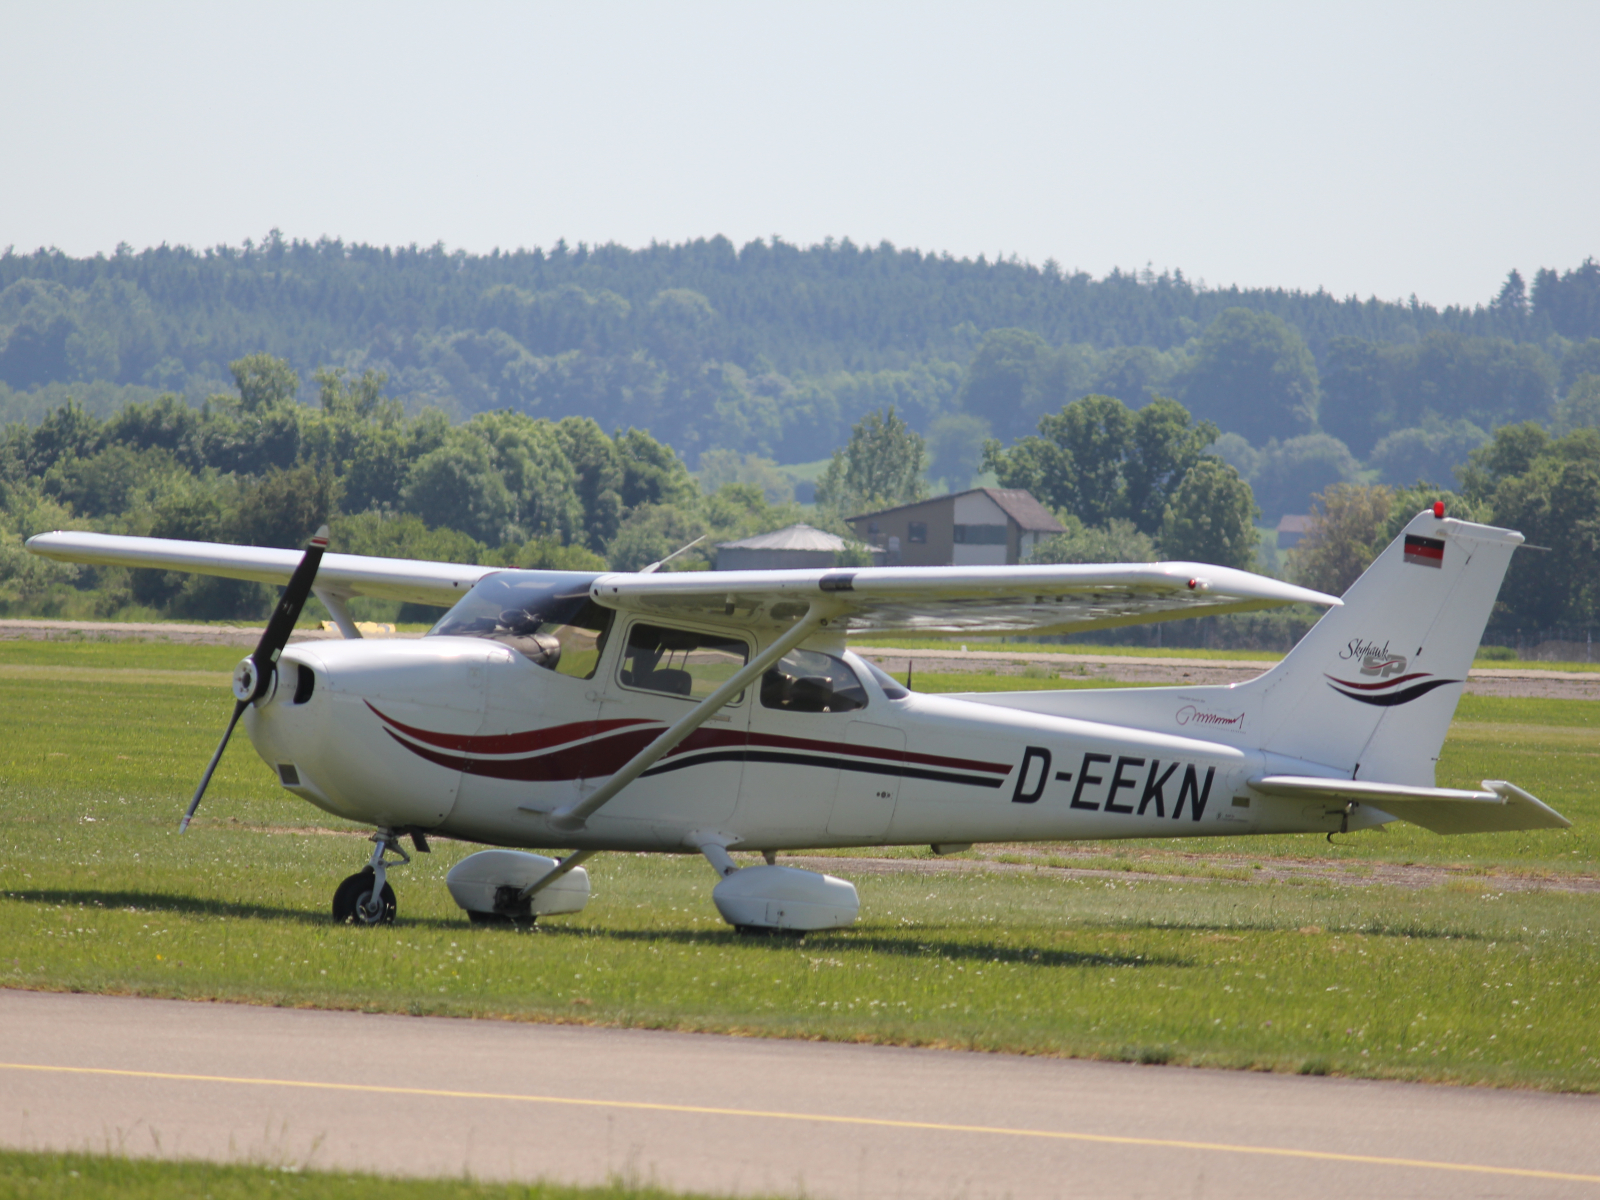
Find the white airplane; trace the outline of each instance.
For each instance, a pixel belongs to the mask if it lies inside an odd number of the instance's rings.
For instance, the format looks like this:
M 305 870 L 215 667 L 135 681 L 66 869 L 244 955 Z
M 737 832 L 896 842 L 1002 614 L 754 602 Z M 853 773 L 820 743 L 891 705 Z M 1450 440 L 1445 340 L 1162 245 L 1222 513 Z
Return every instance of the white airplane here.
M 775 851 L 914 843 L 947 853 L 981 842 L 1349 831 L 1403 819 L 1439 833 L 1564 828 L 1569 821 L 1512 783 L 1485 780 L 1480 791 L 1436 788 L 1433 768 L 1519 533 L 1444 517 L 1442 504 L 1415 517 L 1341 600 L 1261 576 L 1196 563 L 612 574 L 512 570 L 327 554 L 325 528 L 299 557 L 291 551 L 70 532 L 35 535 L 28 549 L 60 561 L 189 571 L 289 585 L 255 652 L 234 670 L 235 712 L 183 820 L 187 826 L 238 719 L 283 788 L 336 816 L 376 827 L 369 864 L 337 888 L 333 917 L 366 925 L 395 918 L 390 872 L 436 835 L 496 847 L 465 857 L 446 877 L 453 899 L 477 921 L 581 910 L 590 892 L 582 861 L 599 850 L 702 854 L 722 877 L 712 898 L 724 919 L 741 930 L 812 930 L 850 925 L 860 909 L 854 886 L 833 876 L 774 865 Z M 846 648 L 846 635 L 897 631 L 949 635 L 1055 633 L 1293 604 L 1332 606 L 1283 662 L 1256 679 L 1233 685 L 950 695 L 918 695 Z M 360 641 L 345 602 L 357 594 L 452 607 L 420 640 Z M 325 603 L 348 640 L 285 645 L 309 592 Z M 738 869 L 729 850 L 762 851 L 767 864 Z M 561 859 L 503 848 L 571 847 Z

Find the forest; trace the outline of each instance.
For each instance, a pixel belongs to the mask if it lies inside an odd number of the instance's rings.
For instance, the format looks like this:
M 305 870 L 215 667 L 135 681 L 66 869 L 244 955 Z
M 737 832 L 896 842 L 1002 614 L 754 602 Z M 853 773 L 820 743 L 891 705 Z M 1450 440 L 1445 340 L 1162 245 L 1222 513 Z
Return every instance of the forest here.
M 1421 484 L 1489 512 L 1508 480 L 1589 470 L 1585 438 L 1600 422 L 1600 263 L 1509 274 L 1497 294 L 1468 309 L 1270 289 L 1208 288 L 1176 272 L 1118 271 L 1098 280 L 1060 267 L 831 242 L 800 248 L 775 238 L 736 248 L 723 237 L 640 249 L 580 246 L 485 254 L 286 240 L 274 233 L 258 244 L 197 250 L 171 246 L 76 259 L 51 251 L 0 256 L 0 608 L 181 613 L 243 612 L 261 598 L 213 584 L 70 578 L 19 556 L 22 536 L 51 524 L 262 542 L 313 510 L 338 518 L 347 544 L 372 552 L 636 567 L 701 534 L 737 536 L 802 518 L 827 526 L 869 495 L 863 426 L 893 418 L 905 495 L 989 483 L 1031 487 L 1088 538 L 1132 556 L 1208 547 L 1213 559 L 1285 570 L 1272 554 L 1257 559 L 1254 530 L 1343 494 L 1414 495 Z M 1595 601 L 1569 587 L 1557 605 L 1545 590 L 1540 619 L 1584 622 Z M 1547 442 L 1505 468 L 1507 432 L 1534 428 Z

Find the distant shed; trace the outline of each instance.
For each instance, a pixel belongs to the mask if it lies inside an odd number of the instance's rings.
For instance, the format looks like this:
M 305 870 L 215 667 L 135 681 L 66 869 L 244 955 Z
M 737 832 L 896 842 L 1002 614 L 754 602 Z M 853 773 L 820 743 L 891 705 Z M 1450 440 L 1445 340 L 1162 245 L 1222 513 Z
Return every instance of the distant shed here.
M 717 544 L 715 570 L 750 570 L 827 568 L 836 565 L 836 556 L 850 545 L 845 540 L 805 524 L 795 524 L 780 530 L 733 542 Z
M 1281 550 L 1294 548 L 1310 531 L 1312 523 L 1312 516 L 1303 514 L 1289 514 L 1281 517 L 1276 529 L 1277 537 L 1277 548 Z

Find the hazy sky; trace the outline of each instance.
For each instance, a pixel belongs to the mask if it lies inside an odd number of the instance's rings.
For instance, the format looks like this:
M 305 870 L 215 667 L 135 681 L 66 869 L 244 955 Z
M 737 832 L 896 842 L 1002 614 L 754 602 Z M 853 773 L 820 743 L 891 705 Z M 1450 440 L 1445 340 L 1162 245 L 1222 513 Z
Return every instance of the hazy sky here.
M 581 241 L 637 245 L 724 233 L 736 243 L 774 234 L 805 245 L 832 236 L 968 255 L 1002 253 L 1102 274 L 1115 266 L 1177 268 L 1210 284 L 1275 285 L 1447 303 L 1489 300 L 1510 268 L 1571 267 L 1600 251 L 1600 3 L 867 4 L 568 4 L 12 3 L 0 10 L 6 65 L 0 86 L 0 245 L 91 253 L 130 245 L 238 243 L 277 227 L 288 236 L 485 250 Z

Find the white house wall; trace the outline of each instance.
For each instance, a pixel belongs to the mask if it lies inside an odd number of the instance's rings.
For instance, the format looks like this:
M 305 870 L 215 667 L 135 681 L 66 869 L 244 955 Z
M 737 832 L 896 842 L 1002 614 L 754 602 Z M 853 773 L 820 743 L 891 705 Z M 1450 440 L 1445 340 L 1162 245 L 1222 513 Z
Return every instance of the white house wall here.
M 959 496 L 954 500 L 954 525 L 983 525 L 1008 527 L 1010 523 L 1008 516 L 995 502 L 981 491 Z M 952 547 L 952 565 L 962 566 L 975 565 L 1007 565 L 1007 546 L 1003 544 L 971 544 L 955 543 Z

